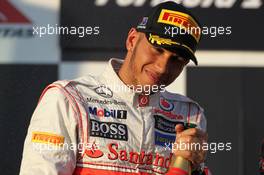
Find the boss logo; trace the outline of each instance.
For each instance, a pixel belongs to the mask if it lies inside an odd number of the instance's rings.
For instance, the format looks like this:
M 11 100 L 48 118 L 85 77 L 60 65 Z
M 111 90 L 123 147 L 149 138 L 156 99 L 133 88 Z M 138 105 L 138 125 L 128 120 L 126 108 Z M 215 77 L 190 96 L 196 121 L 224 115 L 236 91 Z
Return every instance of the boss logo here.
M 107 139 L 122 140 L 127 141 L 128 139 L 128 135 L 127 126 L 123 124 L 119 123 L 109 122 L 101 122 L 96 120 L 90 119 L 90 135 L 96 137 L 109 138 Z

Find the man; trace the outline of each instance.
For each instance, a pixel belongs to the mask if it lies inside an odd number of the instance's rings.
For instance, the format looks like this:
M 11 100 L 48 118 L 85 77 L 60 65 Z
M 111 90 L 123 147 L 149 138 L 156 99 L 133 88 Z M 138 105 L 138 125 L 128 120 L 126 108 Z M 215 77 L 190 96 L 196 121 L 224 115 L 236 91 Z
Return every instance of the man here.
M 194 53 L 200 38 L 200 32 L 180 34 L 173 36 L 166 30 L 173 29 L 182 29 L 190 26 L 199 27 L 197 20 L 184 7 L 173 2 L 165 2 L 152 9 L 136 28 L 132 28 L 129 32 L 126 42 L 127 53 L 124 61 L 116 59 L 111 59 L 103 74 L 98 77 L 87 76 L 71 81 L 58 81 L 48 86 L 41 95 L 39 103 L 32 117 L 25 143 L 20 175 L 40 174 L 39 175 L 54 174 L 66 175 L 117 174 L 165 174 L 169 172 L 172 156 L 180 156 L 191 162 L 192 174 L 205 174 L 201 166 L 205 159 L 205 151 L 198 149 L 180 149 L 174 146 L 182 143 L 186 144 L 197 143 L 201 144 L 207 140 L 206 127 L 206 121 L 202 109 L 198 104 L 187 97 L 165 91 L 164 87 L 173 82 L 180 74 L 191 58 L 196 65 L 197 63 Z M 197 127 L 184 130 L 186 124 L 198 126 Z

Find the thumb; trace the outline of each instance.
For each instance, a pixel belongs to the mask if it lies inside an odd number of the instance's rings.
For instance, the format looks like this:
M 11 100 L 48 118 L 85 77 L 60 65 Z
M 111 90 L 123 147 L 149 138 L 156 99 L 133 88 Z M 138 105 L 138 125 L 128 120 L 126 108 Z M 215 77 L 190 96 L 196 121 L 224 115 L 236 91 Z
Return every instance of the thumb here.
M 176 134 L 178 134 L 184 131 L 184 127 L 183 124 L 177 124 L 175 127 Z

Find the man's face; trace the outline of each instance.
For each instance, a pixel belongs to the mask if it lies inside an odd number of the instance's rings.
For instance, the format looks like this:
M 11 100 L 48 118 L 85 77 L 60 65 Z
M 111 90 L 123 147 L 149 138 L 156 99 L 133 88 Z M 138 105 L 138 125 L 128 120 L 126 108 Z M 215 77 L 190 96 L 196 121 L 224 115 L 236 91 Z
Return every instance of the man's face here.
M 186 64 L 188 64 L 189 60 L 181 57 L 174 53 L 159 47 L 155 47 L 148 42 L 145 34 L 134 31 L 134 33 L 130 31 L 129 35 L 134 35 L 132 34 L 138 35 L 137 39 L 132 47 L 130 56 L 129 61 L 129 74 L 133 85 L 142 85 L 140 86 L 148 85 L 152 86 L 153 85 L 164 85 L 166 86 L 173 82 L 180 74 Z

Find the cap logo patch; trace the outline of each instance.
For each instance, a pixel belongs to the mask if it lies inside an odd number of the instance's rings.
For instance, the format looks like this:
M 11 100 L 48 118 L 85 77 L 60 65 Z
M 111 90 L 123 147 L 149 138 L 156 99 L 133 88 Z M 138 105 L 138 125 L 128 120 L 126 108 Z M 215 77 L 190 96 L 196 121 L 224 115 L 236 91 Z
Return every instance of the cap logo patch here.
M 145 26 L 146 25 L 148 21 L 148 17 L 143 17 L 142 22 L 139 24 Z
M 190 51 L 190 52 L 194 54 L 194 51 L 189 47 L 187 45 L 181 44 L 171 40 L 172 39 L 162 38 L 157 35 L 155 35 L 149 34 L 149 38 L 148 39 L 153 45 L 156 41 L 156 44 L 161 45 L 165 44 L 168 45 L 172 45 L 172 44 L 176 45 L 180 45 L 184 47 Z
M 200 30 L 196 30 L 194 29 L 199 29 L 199 26 L 191 16 L 187 14 L 181 12 L 164 9 L 162 9 L 160 15 L 157 22 L 172 25 L 178 27 L 182 29 L 188 30 L 190 33 L 195 39 L 198 42 L 201 36 L 201 34 Z
M 141 22 L 137 27 L 138 28 L 140 28 L 145 29 L 146 27 L 146 25 L 148 21 L 148 17 L 143 17 L 142 21 Z
M 175 45 L 180 45 L 179 43 L 175 42 L 170 39 L 162 38 L 157 35 L 154 35 L 150 34 L 149 36 L 149 40 L 153 45 L 156 41 L 156 44 L 161 45 L 165 44 L 168 45 L 177 44 Z

